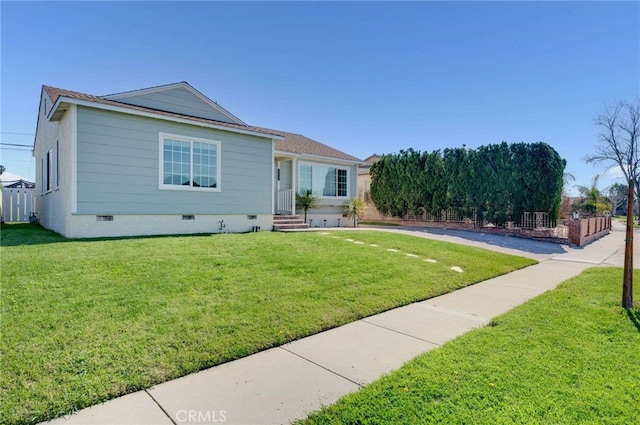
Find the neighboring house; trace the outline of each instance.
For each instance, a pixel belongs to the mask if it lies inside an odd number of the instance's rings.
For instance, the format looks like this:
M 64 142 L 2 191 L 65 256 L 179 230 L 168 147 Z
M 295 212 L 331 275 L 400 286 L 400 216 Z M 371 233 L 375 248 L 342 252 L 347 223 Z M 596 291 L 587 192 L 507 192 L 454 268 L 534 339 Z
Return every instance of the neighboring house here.
M 296 214 L 294 193 L 309 188 L 321 198 L 320 207 L 310 211 L 310 218 L 335 226 L 341 218 L 344 201 L 356 195 L 358 159 L 301 135 L 248 125 L 186 83 L 182 82 L 168 85 L 104 96 L 95 96 L 46 86 L 42 88 L 34 148 L 36 163 L 37 211 L 41 225 L 69 237 L 90 237 L 155 234 L 174 234 L 251 231 L 257 227 L 270 231 L 274 214 Z
M 613 203 L 612 204 L 612 215 L 617 216 L 626 216 L 627 214 L 628 201 L 628 197 L 625 197 L 620 199 Z M 634 213 L 637 212 L 637 204 L 635 201 L 633 207 Z
M 370 189 L 371 181 L 370 170 L 371 166 L 381 158 L 381 156 L 374 153 L 368 157 L 364 159 L 362 163 L 358 167 L 358 180 L 357 184 L 358 188 L 358 196 L 366 202 L 370 202 Z
M 375 153 L 364 159 L 364 163 L 360 164 L 358 168 L 358 176 L 357 180 L 358 192 L 358 197 L 363 200 L 364 200 L 367 206 L 366 212 L 362 218 L 364 220 L 378 220 L 383 218 L 381 214 L 377 210 L 370 197 L 370 188 L 371 184 L 370 167 L 376 162 L 381 159 L 381 156 Z

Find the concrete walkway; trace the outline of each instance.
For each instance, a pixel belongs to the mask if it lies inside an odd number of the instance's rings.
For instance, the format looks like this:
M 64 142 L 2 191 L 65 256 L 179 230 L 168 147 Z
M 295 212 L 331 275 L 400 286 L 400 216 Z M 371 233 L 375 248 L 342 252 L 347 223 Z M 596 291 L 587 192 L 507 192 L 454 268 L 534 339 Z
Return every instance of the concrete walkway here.
M 320 408 L 400 367 L 407 361 L 472 329 L 486 325 L 491 319 L 556 286 L 561 282 L 595 265 L 622 266 L 624 251 L 624 227 L 618 223 L 611 234 L 585 247 L 577 248 L 504 236 L 472 234 L 468 232 L 419 229 L 385 229 L 389 231 L 476 246 L 537 259 L 539 264 L 434 298 L 382 313 L 272 349 L 265 351 L 98 405 L 50 422 L 54 424 L 178 424 L 185 423 L 270 424 L 288 423 Z

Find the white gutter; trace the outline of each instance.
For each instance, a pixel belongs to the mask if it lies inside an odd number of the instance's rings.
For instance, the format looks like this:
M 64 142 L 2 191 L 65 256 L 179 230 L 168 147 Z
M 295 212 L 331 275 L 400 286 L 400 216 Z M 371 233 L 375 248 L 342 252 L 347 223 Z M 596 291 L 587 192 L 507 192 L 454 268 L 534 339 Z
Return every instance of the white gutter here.
M 313 154 L 287 152 L 289 151 L 274 150 L 275 154 L 278 155 L 301 159 L 314 160 L 324 162 L 338 163 L 347 165 L 362 164 L 369 164 L 360 160 L 350 160 L 332 157 Z

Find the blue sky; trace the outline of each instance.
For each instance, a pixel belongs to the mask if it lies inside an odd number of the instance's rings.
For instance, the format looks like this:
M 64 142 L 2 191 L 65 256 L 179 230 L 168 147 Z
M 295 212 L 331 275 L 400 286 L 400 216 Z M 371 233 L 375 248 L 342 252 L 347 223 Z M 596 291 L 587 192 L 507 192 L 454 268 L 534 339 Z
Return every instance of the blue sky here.
M 549 142 L 567 161 L 567 170 L 577 176 L 576 184 L 588 185 L 592 176 L 606 169 L 587 165 L 582 158 L 592 151 L 598 135 L 592 119 L 616 99 L 632 101 L 640 96 L 640 2 L 220 2 L 1 2 L 1 143 L 32 144 L 41 85 L 47 85 L 101 95 L 181 81 L 186 81 L 249 124 L 304 134 L 360 158 L 410 148 L 430 150 L 505 142 Z M 0 162 L 11 172 L 34 180 L 34 165 L 29 152 L 12 151 L 2 145 Z M 604 177 L 602 188 L 613 181 Z

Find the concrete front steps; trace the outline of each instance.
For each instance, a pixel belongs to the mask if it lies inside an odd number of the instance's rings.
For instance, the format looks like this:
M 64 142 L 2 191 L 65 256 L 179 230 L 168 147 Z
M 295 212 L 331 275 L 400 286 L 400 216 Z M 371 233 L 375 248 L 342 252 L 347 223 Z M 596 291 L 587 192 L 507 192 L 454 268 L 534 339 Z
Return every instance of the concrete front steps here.
M 303 219 L 297 216 L 293 215 L 273 215 L 273 231 L 284 231 L 293 230 L 308 229 L 310 224 L 304 223 Z

